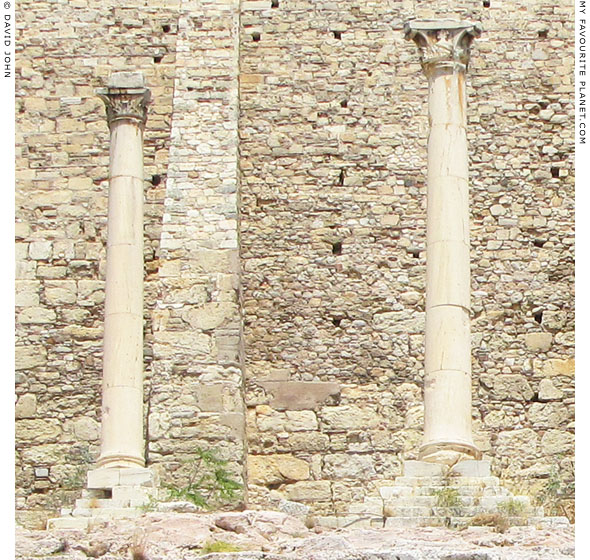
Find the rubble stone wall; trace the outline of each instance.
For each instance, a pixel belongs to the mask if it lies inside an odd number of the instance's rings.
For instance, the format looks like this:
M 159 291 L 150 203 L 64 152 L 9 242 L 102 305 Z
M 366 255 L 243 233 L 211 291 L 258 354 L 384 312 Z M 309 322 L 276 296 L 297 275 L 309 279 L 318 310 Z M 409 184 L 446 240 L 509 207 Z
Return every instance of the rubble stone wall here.
M 108 173 L 108 130 L 102 104 L 93 92 L 116 70 L 143 71 L 153 96 L 145 134 L 145 340 L 147 459 L 167 481 L 179 480 L 195 446 L 218 448 L 235 475 L 247 481 L 250 505 L 276 505 L 281 498 L 302 501 L 321 513 L 341 511 L 400 474 L 403 459 L 414 458 L 421 438 L 424 316 L 427 88 L 415 45 L 403 39 L 403 22 L 413 17 L 461 17 L 481 22 L 485 32 L 474 42 L 467 80 L 471 203 L 473 417 L 476 441 L 507 484 L 540 484 L 556 464 L 565 478 L 573 473 L 573 438 L 573 7 L 566 0 L 500 3 L 409 1 L 223 0 L 102 2 L 19 2 L 18 6 L 17 107 L 16 455 L 18 516 L 31 525 L 78 492 L 98 453 Z
M 508 485 L 542 484 L 553 465 L 559 464 L 562 476 L 572 476 L 573 420 L 573 108 L 572 7 L 566 2 L 492 2 L 489 8 L 478 2 L 328 2 L 282 0 L 274 10 L 263 2 L 242 3 L 240 112 L 242 193 L 242 234 L 250 492 L 250 501 L 271 506 L 283 497 L 306 502 L 319 512 L 347 511 L 348 505 L 401 473 L 402 460 L 414 458 L 421 439 L 424 324 L 426 160 L 428 82 L 419 65 L 418 48 L 404 39 L 403 23 L 413 17 L 457 17 L 481 22 L 485 32 L 474 43 L 467 77 L 471 207 L 473 419 L 476 442 Z

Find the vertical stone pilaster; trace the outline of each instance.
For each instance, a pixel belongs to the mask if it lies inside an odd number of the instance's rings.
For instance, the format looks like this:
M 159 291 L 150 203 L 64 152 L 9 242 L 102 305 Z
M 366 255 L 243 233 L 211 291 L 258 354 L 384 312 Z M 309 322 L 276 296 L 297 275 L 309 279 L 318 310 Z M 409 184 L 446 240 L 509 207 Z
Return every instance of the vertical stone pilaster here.
M 143 467 L 145 463 L 144 454 L 143 389 L 143 129 L 146 121 L 150 92 L 144 85 L 143 74 L 122 72 L 113 75 L 108 87 L 97 92 L 105 104 L 110 132 L 110 155 L 108 213 L 107 260 L 106 280 L 102 404 L 101 451 L 97 467 Z
M 406 38 L 414 40 L 420 50 L 423 69 L 429 81 L 429 119 L 427 199 L 427 260 L 424 404 L 425 408 L 424 437 L 419 458 L 430 462 L 453 463 L 465 456 L 479 457 L 480 453 L 473 442 L 471 423 L 470 292 L 468 164 L 466 129 L 466 109 L 465 76 L 468 64 L 470 43 L 482 32 L 476 24 L 441 20 L 409 21 L 405 27 Z

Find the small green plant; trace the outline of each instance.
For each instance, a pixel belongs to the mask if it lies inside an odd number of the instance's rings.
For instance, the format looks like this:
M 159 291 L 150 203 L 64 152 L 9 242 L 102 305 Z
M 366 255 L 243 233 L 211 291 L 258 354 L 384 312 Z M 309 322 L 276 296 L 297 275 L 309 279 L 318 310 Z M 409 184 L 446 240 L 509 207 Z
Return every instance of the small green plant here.
M 142 513 L 146 513 L 155 511 L 157 508 L 158 502 L 153 496 L 149 496 L 148 502 L 140 506 L 139 509 Z
M 486 526 L 494 528 L 498 533 L 504 533 L 510 526 L 508 519 L 503 514 L 499 513 L 482 513 L 474 516 L 471 520 L 469 524 L 472 526 Z
M 436 507 L 445 508 L 454 508 L 461 507 L 462 505 L 458 490 L 453 488 L 441 488 L 443 489 L 433 491 L 434 496 L 437 498 Z
M 224 541 L 214 541 L 205 543 L 200 552 L 202 555 L 211 553 L 232 552 L 239 552 L 242 550 L 240 548 Z
M 197 447 L 195 451 L 195 457 L 188 461 L 189 472 L 188 481 L 183 487 L 172 485 L 166 485 L 170 498 L 189 501 L 201 509 L 209 509 L 223 502 L 231 502 L 237 498 L 242 487 L 240 483 L 232 479 L 230 474 L 226 469 L 227 461 L 219 458 L 214 450 L 207 450 Z
M 523 516 L 526 508 L 523 503 L 512 498 L 498 504 L 498 508 L 500 512 L 508 516 L 512 517 L 516 517 Z
M 575 481 L 565 481 L 563 476 L 555 464 L 550 470 L 549 477 L 544 486 L 537 496 L 537 503 L 545 508 L 546 514 L 553 515 L 563 515 L 567 517 L 571 523 L 575 523 L 575 510 L 574 506 L 575 488 Z

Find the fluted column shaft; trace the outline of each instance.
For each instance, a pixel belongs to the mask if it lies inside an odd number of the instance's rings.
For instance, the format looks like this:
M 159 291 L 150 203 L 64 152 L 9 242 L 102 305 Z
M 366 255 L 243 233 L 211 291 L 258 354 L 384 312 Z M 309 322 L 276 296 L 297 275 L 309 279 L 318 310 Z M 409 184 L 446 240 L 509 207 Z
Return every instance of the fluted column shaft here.
M 427 253 L 424 406 L 424 437 L 420 452 L 420 459 L 434 462 L 453 463 L 464 455 L 476 457 L 480 454 L 473 442 L 471 421 L 470 290 L 468 160 L 466 129 L 466 104 L 465 77 L 471 40 L 480 32 L 476 26 L 466 23 L 443 21 L 411 22 L 406 25 L 406 37 L 414 40 L 421 49 L 423 69 L 429 80 L 429 122 L 427 188 Z
M 110 152 L 107 249 L 102 400 L 101 451 L 97 467 L 144 467 L 143 384 L 143 192 L 143 133 L 150 93 L 143 85 L 143 77 L 137 74 L 121 73 L 113 75 L 110 87 L 98 92 L 106 106 L 110 132 Z

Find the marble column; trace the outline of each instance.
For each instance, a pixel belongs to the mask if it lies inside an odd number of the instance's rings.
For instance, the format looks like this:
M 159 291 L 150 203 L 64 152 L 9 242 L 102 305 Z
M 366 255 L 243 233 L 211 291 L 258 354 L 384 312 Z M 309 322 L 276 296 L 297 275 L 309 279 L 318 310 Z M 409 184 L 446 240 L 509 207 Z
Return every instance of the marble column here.
M 150 91 L 145 87 L 143 75 L 139 73 L 121 72 L 113 74 L 107 87 L 96 92 L 105 103 L 110 135 L 110 153 L 107 250 L 102 401 L 101 451 L 97 464 L 99 468 L 144 467 L 143 376 L 143 210 L 144 188 L 143 157 L 143 130 L 146 122 Z
M 473 23 L 442 20 L 414 20 L 405 24 L 405 37 L 415 42 L 420 50 L 422 67 L 429 81 L 429 122 L 427 188 L 427 245 L 424 407 L 424 438 L 419 452 L 420 460 L 450 465 L 464 458 L 479 458 L 481 454 L 473 442 L 471 420 L 470 272 L 468 161 L 466 130 L 466 104 L 465 77 L 468 65 L 470 44 L 482 31 Z

